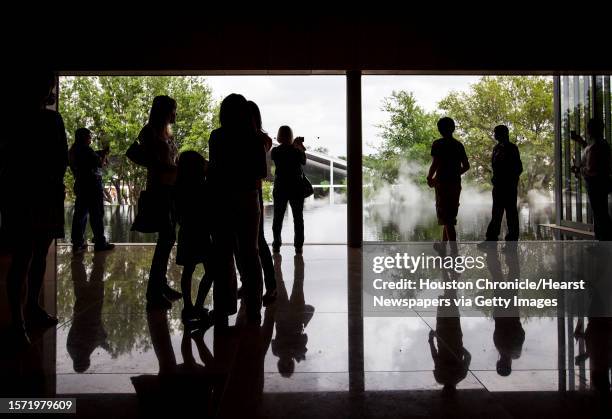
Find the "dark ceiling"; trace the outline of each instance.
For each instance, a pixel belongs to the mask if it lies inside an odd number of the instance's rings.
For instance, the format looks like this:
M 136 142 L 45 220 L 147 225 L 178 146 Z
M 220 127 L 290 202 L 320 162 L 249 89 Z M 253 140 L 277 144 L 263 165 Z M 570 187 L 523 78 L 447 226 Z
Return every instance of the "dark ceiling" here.
M 104 73 L 125 74 L 154 73 L 177 74 L 181 73 L 224 74 L 256 73 L 273 74 L 334 74 L 353 69 L 371 73 L 474 73 L 509 73 L 608 72 L 612 70 L 611 40 L 609 27 L 567 29 L 565 25 L 555 30 L 553 21 L 544 21 L 535 26 L 528 20 L 515 21 L 515 25 L 502 29 L 485 21 L 480 25 L 461 26 L 436 24 L 430 26 L 409 24 L 403 19 L 346 19 L 324 18 L 292 20 L 268 19 L 236 19 L 213 24 L 211 19 L 196 24 L 198 31 L 187 31 L 164 25 L 158 27 L 154 24 L 137 28 L 123 21 L 100 27 L 93 25 L 82 32 L 62 24 L 44 33 L 35 32 L 25 35 L 16 32 L 11 47 L 22 66 L 36 61 L 65 73 Z

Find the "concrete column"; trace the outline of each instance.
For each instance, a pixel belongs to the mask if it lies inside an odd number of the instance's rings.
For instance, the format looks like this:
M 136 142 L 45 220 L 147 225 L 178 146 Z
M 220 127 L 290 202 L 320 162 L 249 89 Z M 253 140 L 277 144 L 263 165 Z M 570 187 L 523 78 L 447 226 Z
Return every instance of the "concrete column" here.
M 363 237 L 362 214 L 363 199 L 362 182 L 362 120 L 361 97 L 361 72 L 356 70 L 349 70 L 347 74 L 347 170 L 347 237 L 349 247 L 357 248 L 361 248 Z
M 362 298 L 362 255 L 361 251 L 363 235 L 362 218 L 362 139 L 361 96 L 361 71 L 347 71 L 347 203 L 348 267 L 347 295 L 348 299 L 348 339 L 349 389 L 351 393 L 362 393 L 365 389 L 364 358 L 364 340 Z

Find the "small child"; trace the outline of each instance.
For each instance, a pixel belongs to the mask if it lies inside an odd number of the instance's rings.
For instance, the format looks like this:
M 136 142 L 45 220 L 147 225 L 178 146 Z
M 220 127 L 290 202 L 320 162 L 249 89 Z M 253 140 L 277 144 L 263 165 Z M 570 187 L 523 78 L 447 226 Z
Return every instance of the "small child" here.
M 184 151 L 179 157 L 177 172 L 176 191 L 177 219 L 180 227 L 178 235 L 178 246 L 176 260 L 177 265 L 183 266 L 183 271 L 181 279 L 181 289 L 183 296 L 184 307 L 182 311 L 182 319 L 184 324 L 200 320 L 204 321 L 210 317 L 208 311 L 204 307 L 204 301 L 212 285 L 212 278 L 209 272 L 210 267 L 211 239 L 208 223 L 207 188 L 206 183 L 207 161 L 198 153 L 194 151 Z M 200 282 L 195 304 L 192 303 L 191 294 L 192 277 L 196 266 L 202 262 L 204 268 L 204 275 Z

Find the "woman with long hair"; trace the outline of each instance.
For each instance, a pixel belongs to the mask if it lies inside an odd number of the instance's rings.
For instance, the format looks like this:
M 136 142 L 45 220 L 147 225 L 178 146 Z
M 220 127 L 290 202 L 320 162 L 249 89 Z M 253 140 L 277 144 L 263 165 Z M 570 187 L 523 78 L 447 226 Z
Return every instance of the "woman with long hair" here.
M 170 309 L 172 301 L 180 299 L 181 293 L 170 288 L 166 278 L 169 256 L 176 239 L 176 229 L 174 187 L 176 180 L 178 151 L 172 133 L 172 125 L 176 120 L 177 103 L 174 99 L 165 95 L 154 97 L 148 122 L 142 129 L 139 135 L 139 140 L 145 150 L 147 158 L 147 180 L 146 189 L 151 199 L 150 203 L 155 216 L 154 224 L 158 235 L 150 270 L 147 291 L 147 306 Z
M 236 287 L 237 289 L 234 261 L 234 249 L 237 248 L 237 258 L 242 267 L 242 278 L 247 319 L 254 324 L 259 324 L 261 320 L 262 276 L 261 265 L 258 252 L 258 240 L 260 213 L 258 186 L 267 173 L 265 148 L 263 143 L 257 138 L 246 99 L 241 95 L 231 94 L 223 100 L 220 109 L 220 119 L 221 127 L 212 132 L 209 141 L 209 155 L 210 161 L 209 180 L 211 199 L 214 203 L 211 227 L 212 231 L 214 271 L 215 285 L 213 289 L 215 323 L 220 326 L 226 325 L 228 315 L 237 312 Z
M 261 179 L 258 183 L 258 194 L 260 210 L 260 221 L 258 243 L 259 251 L 259 255 L 263 270 L 264 282 L 266 292 L 263 296 L 262 300 L 264 307 L 272 303 L 276 298 L 277 293 L 276 288 L 275 271 L 271 252 L 265 237 L 264 230 L 264 217 L 263 194 Z M 272 146 L 272 140 L 262 128 L 262 120 L 260 111 L 258 105 L 252 101 L 248 101 L 249 110 L 257 136 L 264 146 L 267 156 L 266 161 L 267 173 L 269 177 L 270 165 L 268 161 L 268 157 Z

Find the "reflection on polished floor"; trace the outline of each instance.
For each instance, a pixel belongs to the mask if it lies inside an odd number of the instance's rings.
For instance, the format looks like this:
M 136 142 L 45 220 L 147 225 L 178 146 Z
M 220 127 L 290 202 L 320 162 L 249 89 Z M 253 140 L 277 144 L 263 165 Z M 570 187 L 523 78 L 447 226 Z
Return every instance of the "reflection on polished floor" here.
M 275 261 L 280 296 L 275 304 L 262 310 L 262 327 L 243 324 L 241 312 L 230 319 L 230 329 L 219 332 L 212 327 L 185 334 L 180 318 L 180 302 L 167 312 L 146 312 L 145 307 L 146 277 L 153 246 L 118 246 L 114 252 L 73 257 L 67 245 L 57 248 L 56 277 L 44 285 L 48 309 L 55 310 L 60 321 L 58 327 L 33 337 L 33 344 L 27 353 L 11 354 L 4 350 L 0 363 L 2 396 L 77 396 L 77 412 L 83 417 L 127 417 L 166 411 L 177 417 L 188 410 L 204 417 L 323 417 L 539 417 L 545 414 L 560 417 L 589 417 L 601 414 L 602 400 L 591 389 L 590 359 L 585 360 L 585 341 L 572 335 L 577 319 L 520 318 L 524 338 L 511 342 L 510 370 L 499 371 L 500 341 L 493 318 L 481 317 L 461 318 L 459 342 L 446 340 L 441 332 L 434 340 L 432 332 L 440 327 L 435 317 L 362 317 L 361 312 L 361 253 L 340 245 L 305 245 L 303 256 L 294 256 L 292 247 L 284 247 Z M 177 285 L 180 278 L 180 269 L 172 268 L 167 275 Z

